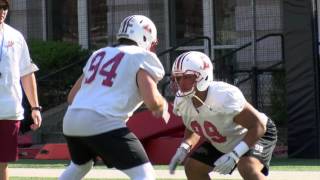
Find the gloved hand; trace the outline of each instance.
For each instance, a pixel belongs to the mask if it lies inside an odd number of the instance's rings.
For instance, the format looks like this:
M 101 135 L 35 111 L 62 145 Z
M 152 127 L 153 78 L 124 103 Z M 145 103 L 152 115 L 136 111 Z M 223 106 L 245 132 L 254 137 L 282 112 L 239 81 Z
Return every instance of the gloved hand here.
M 215 166 L 213 170 L 220 173 L 221 174 L 230 174 L 233 169 L 238 162 L 241 156 L 246 153 L 249 149 L 249 146 L 243 141 L 242 141 L 232 150 L 234 151 L 225 154 L 215 161 L 214 164 Z
M 230 174 L 230 173 L 233 169 L 239 160 L 239 158 L 233 151 L 226 154 L 225 154 L 218 159 L 214 162 L 215 168 L 214 166 L 214 171 L 219 172 L 221 174 Z
M 190 145 L 184 142 L 183 141 L 177 150 L 175 154 L 172 158 L 169 165 L 169 170 L 170 174 L 174 174 L 176 168 L 179 164 L 183 162 L 187 155 L 190 151 L 191 147 Z

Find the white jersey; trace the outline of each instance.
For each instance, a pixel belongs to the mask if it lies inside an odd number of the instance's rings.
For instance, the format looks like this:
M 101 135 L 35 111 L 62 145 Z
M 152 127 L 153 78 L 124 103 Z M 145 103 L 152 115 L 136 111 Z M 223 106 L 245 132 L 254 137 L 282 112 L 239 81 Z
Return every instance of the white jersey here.
M 208 91 L 207 97 L 202 106 L 195 108 L 192 102 L 191 98 L 181 97 L 176 97 L 174 104 L 174 113 L 182 117 L 184 125 L 190 130 L 205 138 L 215 147 L 220 151 L 224 153 L 230 152 L 243 138 L 247 131 L 247 129 L 238 124 L 234 123 L 234 117 L 242 111 L 244 107 L 246 102 L 245 98 L 240 90 L 236 87 L 232 85 L 222 82 L 211 82 Z M 263 114 L 266 119 L 267 117 Z
M 93 128 L 97 134 L 110 130 L 120 128 L 116 125 L 114 125 L 114 121 L 121 121 L 125 122 L 143 102 L 143 100 L 139 92 L 136 79 L 139 69 L 144 69 L 151 75 L 156 82 L 160 81 L 164 75 L 164 69 L 158 57 L 153 53 L 136 46 L 121 46 L 117 47 L 108 47 L 98 50 L 92 54 L 83 70 L 84 77 L 81 86 L 74 99 L 69 109 L 84 109 L 94 111 L 108 119 L 103 122 L 96 122 L 93 120 L 88 120 L 87 127 L 83 127 L 77 130 L 84 135 L 87 129 Z M 76 132 L 70 132 L 71 128 L 64 126 L 64 133 L 70 135 L 78 133 Z M 94 123 L 100 123 L 99 127 Z M 77 126 L 77 123 L 72 123 L 76 126 Z
M 22 120 L 23 118 L 24 110 L 22 106 L 22 90 L 20 82 L 20 78 L 23 76 L 38 70 L 37 65 L 33 64 L 29 54 L 29 50 L 22 34 L 10 26 L 4 23 L 3 29 L 3 33 L 0 31 L 0 74 L 1 72 L 0 81 L 0 119 L 15 120 Z

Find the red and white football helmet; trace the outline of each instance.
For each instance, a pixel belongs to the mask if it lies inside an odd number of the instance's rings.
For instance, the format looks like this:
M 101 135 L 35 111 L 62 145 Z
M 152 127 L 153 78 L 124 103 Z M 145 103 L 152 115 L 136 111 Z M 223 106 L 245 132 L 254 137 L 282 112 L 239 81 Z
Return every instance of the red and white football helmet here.
M 205 91 L 208 87 L 211 81 L 213 81 L 213 66 L 211 61 L 209 57 L 205 54 L 201 52 L 194 51 L 190 51 L 182 54 L 178 56 L 175 60 L 173 64 L 172 71 L 172 75 L 176 85 L 178 89 L 176 96 L 186 96 L 191 95 L 196 92 L 195 91 L 195 87 L 199 91 Z M 196 76 L 195 77 L 193 82 L 189 85 L 190 89 L 184 91 L 182 87 L 180 87 L 180 86 L 178 78 L 183 78 L 192 75 Z
M 150 51 L 155 52 L 155 50 L 157 43 L 157 31 L 156 27 L 152 21 L 148 18 L 142 15 L 133 15 L 127 17 L 121 22 L 118 34 L 117 35 L 117 39 L 126 38 L 124 39 L 129 39 L 137 43 L 138 46 Z

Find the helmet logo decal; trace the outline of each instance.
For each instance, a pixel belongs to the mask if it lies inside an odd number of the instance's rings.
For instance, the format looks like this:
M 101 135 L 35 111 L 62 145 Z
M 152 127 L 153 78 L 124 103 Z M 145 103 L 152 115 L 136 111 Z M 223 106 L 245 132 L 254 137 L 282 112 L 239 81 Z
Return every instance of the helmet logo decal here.
M 202 68 L 201 66 L 200 69 L 205 70 L 211 66 L 205 61 L 205 59 L 207 57 L 202 56 L 199 58 L 202 60 L 203 64 Z
M 152 33 L 152 29 L 148 26 L 150 25 L 145 25 L 144 27 L 143 25 L 143 29 L 150 33 Z
M 209 68 L 209 64 L 203 61 L 203 67 L 200 68 L 203 70 L 204 70 L 208 68 Z
M 133 25 L 130 23 L 129 23 L 133 17 L 134 16 L 129 16 L 131 17 L 126 18 L 125 22 L 123 24 L 122 28 L 121 33 L 126 33 L 128 29 L 128 27 L 132 27 Z

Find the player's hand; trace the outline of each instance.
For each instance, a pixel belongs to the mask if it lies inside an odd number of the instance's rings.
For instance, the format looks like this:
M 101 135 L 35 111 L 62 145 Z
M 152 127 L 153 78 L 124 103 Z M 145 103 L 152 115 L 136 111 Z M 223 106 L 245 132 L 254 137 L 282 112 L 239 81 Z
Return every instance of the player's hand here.
M 215 166 L 213 170 L 220 173 L 221 174 L 230 174 L 239 160 L 241 156 L 245 154 L 249 149 L 249 147 L 246 142 L 242 141 L 232 150 L 232 151 L 222 156 L 214 162 L 214 166 Z
M 214 170 L 215 171 L 221 174 L 230 174 L 239 160 L 239 159 L 235 153 L 234 152 L 230 152 L 226 154 L 225 154 L 215 161 L 214 164 L 215 165 Z
M 31 114 L 31 116 L 33 120 L 33 124 L 30 125 L 30 128 L 35 131 L 36 130 L 39 128 L 40 128 L 42 121 L 42 119 L 40 111 L 37 110 L 33 110 Z
M 169 170 L 170 174 L 174 174 L 176 167 L 183 162 L 187 155 L 190 151 L 191 147 L 190 145 L 184 142 L 182 142 L 180 146 L 177 150 L 175 154 L 172 158 L 169 165 Z
M 164 101 L 163 110 L 161 116 L 165 122 L 167 124 L 170 118 L 170 113 L 168 112 L 168 108 L 169 106 L 167 101 Z
M 168 111 L 168 104 L 166 100 L 164 100 L 163 105 L 162 111 L 152 111 L 153 116 L 157 117 L 158 118 L 162 118 L 165 122 L 167 124 L 170 118 L 170 113 Z

